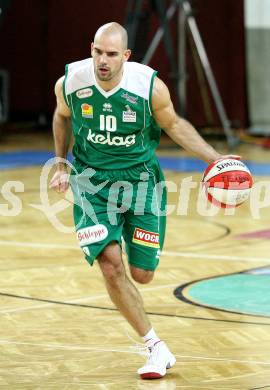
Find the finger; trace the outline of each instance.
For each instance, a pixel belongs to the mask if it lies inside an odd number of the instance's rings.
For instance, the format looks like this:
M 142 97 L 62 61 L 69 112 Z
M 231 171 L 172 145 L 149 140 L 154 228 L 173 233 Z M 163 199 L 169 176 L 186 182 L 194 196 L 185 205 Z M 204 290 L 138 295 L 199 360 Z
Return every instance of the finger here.
M 230 159 L 231 158 L 236 159 L 238 160 L 241 160 L 242 158 L 242 156 L 238 155 L 231 155 Z
M 56 179 L 51 180 L 50 185 L 49 183 L 49 188 L 55 189 L 55 188 L 59 187 L 59 185 L 60 183 L 58 178 Z
M 235 155 L 231 154 L 233 155 L 226 155 L 222 157 L 224 158 L 228 158 L 240 160 L 240 159 L 243 157 L 239 155 Z
M 55 181 L 51 181 L 49 184 L 49 188 L 53 189 L 57 186 L 57 182 Z
M 219 159 L 215 160 L 215 163 L 221 161 L 225 159 L 230 159 L 241 160 L 242 158 L 242 156 L 238 155 L 222 155 Z
M 59 185 L 60 192 L 64 192 L 67 191 L 68 187 L 69 187 L 69 183 L 65 181 L 61 182 L 60 183 L 60 187 Z
M 49 189 L 50 188 L 58 190 L 58 192 L 61 192 L 62 190 L 62 183 L 68 183 L 69 179 L 69 175 L 66 173 L 61 174 L 57 173 L 57 175 L 51 179 L 51 181 L 49 185 Z

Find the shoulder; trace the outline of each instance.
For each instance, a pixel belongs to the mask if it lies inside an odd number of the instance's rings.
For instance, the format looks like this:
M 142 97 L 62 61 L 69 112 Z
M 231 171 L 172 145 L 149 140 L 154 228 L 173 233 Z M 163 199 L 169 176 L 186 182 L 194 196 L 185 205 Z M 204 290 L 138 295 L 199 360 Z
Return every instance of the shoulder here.
M 63 93 L 63 84 L 65 76 L 60 77 L 56 82 L 55 85 L 55 92 L 56 96 L 61 96 Z
M 169 91 L 167 86 L 166 85 L 160 78 L 156 77 L 153 84 L 152 100 L 152 104 L 153 110 L 162 108 L 163 107 L 169 104 L 171 100 Z
M 64 82 L 65 76 L 62 76 L 56 81 L 55 86 L 55 92 L 57 104 L 57 112 L 63 116 L 68 117 L 71 115 L 70 110 L 65 100 L 63 88 L 63 84 Z
M 172 128 L 176 122 L 177 118 L 177 115 L 174 108 L 170 95 L 169 91 L 165 83 L 160 79 L 156 78 L 154 82 L 152 98 L 152 103 L 153 115 L 156 121 L 161 128 L 166 130 Z

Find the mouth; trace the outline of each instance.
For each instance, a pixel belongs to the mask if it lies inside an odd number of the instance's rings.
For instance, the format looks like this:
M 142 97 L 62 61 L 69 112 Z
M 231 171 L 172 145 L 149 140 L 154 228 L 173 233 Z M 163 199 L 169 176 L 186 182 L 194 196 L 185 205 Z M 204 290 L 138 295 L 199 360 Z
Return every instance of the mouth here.
M 98 69 L 101 74 L 104 75 L 108 74 L 109 70 L 108 68 L 104 67 L 99 67 Z

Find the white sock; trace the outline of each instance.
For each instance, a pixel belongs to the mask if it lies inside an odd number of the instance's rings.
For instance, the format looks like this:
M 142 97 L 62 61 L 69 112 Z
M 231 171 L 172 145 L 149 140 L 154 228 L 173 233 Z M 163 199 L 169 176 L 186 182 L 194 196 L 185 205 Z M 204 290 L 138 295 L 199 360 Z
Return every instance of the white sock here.
M 144 336 L 143 335 L 143 339 L 145 343 L 151 340 L 151 344 L 156 342 L 160 340 L 156 334 L 154 329 L 152 328 L 151 328 L 148 333 Z

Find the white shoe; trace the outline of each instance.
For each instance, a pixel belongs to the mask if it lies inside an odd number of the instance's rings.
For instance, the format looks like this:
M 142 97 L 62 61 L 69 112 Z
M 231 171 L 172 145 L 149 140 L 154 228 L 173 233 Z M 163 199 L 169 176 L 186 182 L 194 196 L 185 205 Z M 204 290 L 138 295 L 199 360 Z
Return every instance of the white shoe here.
M 169 350 L 164 341 L 157 341 L 152 347 L 148 347 L 150 352 L 148 359 L 146 363 L 143 367 L 139 368 L 137 372 L 141 377 L 143 379 L 155 379 L 163 377 L 166 373 L 166 369 L 170 368 L 175 364 L 176 360 L 173 354 Z

